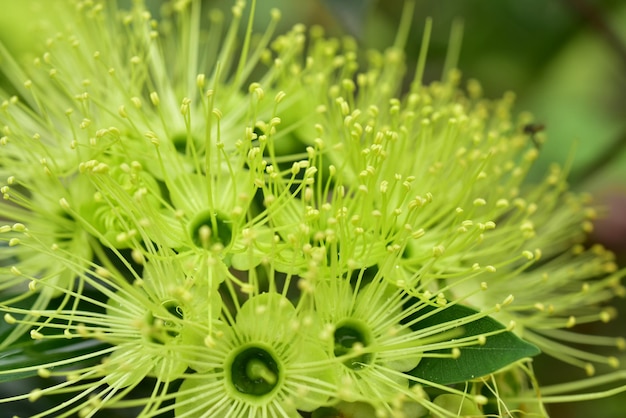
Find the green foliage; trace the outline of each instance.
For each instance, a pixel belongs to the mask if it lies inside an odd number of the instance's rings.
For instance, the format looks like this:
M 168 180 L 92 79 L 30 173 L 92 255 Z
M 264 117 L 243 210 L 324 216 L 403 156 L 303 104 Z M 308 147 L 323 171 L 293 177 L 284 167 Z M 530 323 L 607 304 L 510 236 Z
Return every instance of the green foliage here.
M 463 337 L 474 336 L 496 332 L 497 333 L 487 337 L 485 345 L 477 345 L 460 348 L 461 354 L 457 359 L 450 358 L 428 357 L 423 358 L 415 369 L 408 373 L 412 376 L 435 383 L 446 385 L 465 381 L 481 377 L 494 372 L 521 359 L 538 355 L 540 351 L 537 347 L 521 339 L 498 322 L 490 317 L 484 317 L 463 326 Z M 473 309 L 458 305 L 454 305 L 437 313 L 418 323 L 419 328 L 424 328 L 434 325 L 463 318 L 476 313 Z M 442 350 L 438 353 L 450 353 L 450 350 Z
M 87 340 L 80 338 L 65 339 L 61 336 L 57 339 L 41 340 L 23 339 L 18 343 L 14 343 L 8 348 L 0 352 L 0 383 L 10 381 L 17 380 L 38 375 L 39 365 L 47 363 L 53 363 L 68 359 L 75 358 L 105 349 L 108 345 L 96 340 Z M 87 361 L 90 364 L 95 364 L 100 361 L 100 357 L 90 357 Z M 0 338 L 4 339 L 4 335 Z

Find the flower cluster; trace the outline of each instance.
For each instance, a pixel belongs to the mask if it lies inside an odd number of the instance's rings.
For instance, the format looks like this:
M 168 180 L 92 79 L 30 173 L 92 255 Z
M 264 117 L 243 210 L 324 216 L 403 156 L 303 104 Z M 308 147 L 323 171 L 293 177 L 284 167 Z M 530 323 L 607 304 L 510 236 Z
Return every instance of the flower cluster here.
M 297 26 L 282 36 L 272 34 L 281 14 L 273 10 L 267 32 L 256 35 L 240 1 L 234 4 L 228 25 L 220 12 L 203 13 L 198 0 L 167 2 L 156 19 L 141 0 L 125 11 L 112 2 L 66 0 L 62 19 L 40 55 L 24 66 L 1 48 L 2 68 L 15 94 L 5 92 L 0 113 L 0 182 L 4 201 L 0 206 L 0 309 L 5 316 L 0 345 L 0 382 L 38 376 L 37 389 L 3 398 L 0 403 L 60 399 L 44 405 L 34 416 L 93 416 L 109 408 L 134 410 L 135 416 L 220 417 L 427 417 L 547 415 L 530 360 L 541 351 L 593 373 L 598 365 L 619 368 L 618 359 L 571 346 L 578 343 L 625 348 L 624 339 L 583 335 L 572 329 L 577 324 L 611 320 L 616 312 L 605 303 L 624 292 L 619 271 L 607 250 L 582 246 L 595 215 L 586 198 L 568 192 L 564 173 L 555 167 L 541 185 L 526 186 L 523 179 L 540 151 L 522 127 L 533 121 L 529 115 L 512 116 L 513 94 L 494 101 L 485 99 L 476 80 L 461 88 L 459 72 L 451 70 L 441 82 L 422 84 L 427 42 L 409 88 L 402 84 L 406 72 L 403 52 L 412 13 L 401 23 L 396 43 L 385 52 L 370 52 L 363 59 L 354 40 L 326 38 L 321 28 Z M 567 390 L 586 389 L 585 380 Z

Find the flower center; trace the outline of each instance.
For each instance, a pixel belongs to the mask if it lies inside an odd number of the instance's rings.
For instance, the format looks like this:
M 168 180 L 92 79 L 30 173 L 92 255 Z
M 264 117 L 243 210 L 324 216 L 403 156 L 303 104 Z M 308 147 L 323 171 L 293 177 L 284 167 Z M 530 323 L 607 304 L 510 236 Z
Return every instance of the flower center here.
M 168 301 L 163 303 L 164 307 L 171 316 L 179 319 L 183 319 L 183 312 L 181 308 L 176 301 Z M 178 325 L 174 321 L 168 320 L 164 320 L 164 325 L 165 331 L 168 335 L 172 337 L 176 337 L 179 333 L 177 329 Z
M 230 244 L 232 236 L 232 230 L 230 226 L 231 221 L 215 211 L 207 210 L 196 215 L 189 225 L 189 229 L 191 237 L 195 245 L 201 248 L 208 249 L 217 245 L 225 247 Z
M 165 344 L 178 336 L 180 332 L 180 324 L 172 318 L 183 319 L 184 315 L 180 306 L 176 301 L 170 300 L 162 303 L 162 305 L 168 313 L 167 318 L 155 317 L 153 313 L 149 312 L 146 320 L 150 326 L 149 337 L 150 341 L 160 344 Z
M 345 362 L 344 360 L 344 365 L 353 370 L 360 370 L 373 361 L 372 354 L 368 353 L 357 354 L 371 343 L 370 335 L 366 326 L 359 321 L 351 320 L 343 323 L 337 327 L 334 333 L 334 355 L 338 357 L 346 355 L 351 355 Z
M 238 352 L 233 359 L 229 370 L 230 374 L 229 378 L 238 392 L 255 397 L 260 397 L 269 394 L 278 386 L 280 373 L 280 369 L 277 362 L 269 351 L 264 348 L 255 346 L 250 346 Z
M 172 136 L 171 140 L 177 152 L 186 156 L 187 152 L 188 142 L 193 146 L 196 142 L 196 138 L 192 137 L 191 138 L 186 134 L 179 134 Z

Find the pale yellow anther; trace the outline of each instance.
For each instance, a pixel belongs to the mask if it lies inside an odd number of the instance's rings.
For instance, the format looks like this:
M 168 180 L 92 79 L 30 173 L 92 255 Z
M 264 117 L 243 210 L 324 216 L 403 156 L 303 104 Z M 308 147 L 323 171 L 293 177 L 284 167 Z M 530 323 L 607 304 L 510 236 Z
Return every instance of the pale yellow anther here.
M 43 391 L 42 390 L 37 388 L 31 391 L 28 396 L 28 400 L 31 402 L 35 402 L 39 399 L 40 399 L 43 393 Z
M 206 82 L 206 78 L 205 74 L 198 74 L 196 77 L 196 83 L 197 87 L 201 90 L 205 87 Z
M 131 97 L 130 100 L 134 107 L 138 109 L 139 109 L 142 107 L 142 103 L 140 98 L 138 97 Z
M 204 338 L 204 345 L 209 348 L 213 348 L 216 346 L 216 342 L 212 335 L 209 335 Z
M 106 279 L 110 277 L 111 276 L 111 272 L 107 269 L 103 267 L 99 266 L 98 266 L 95 271 L 96 275 L 99 277 L 103 279 Z
M 506 199 L 498 199 L 496 203 L 496 207 L 501 208 L 507 208 L 509 205 L 509 201 Z
M 505 306 L 511 304 L 514 300 L 514 296 L 511 294 L 507 296 L 502 303 L 504 307 Z
M 242 284 L 240 288 L 241 292 L 245 294 L 251 294 L 255 291 L 255 287 L 251 284 Z
M 30 333 L 31 338 L 35 340 L 40 340 L 44 338 L 44 335 L 38 331 L 36 330 L 31 330 Z
M 438 245 L 434 247 L 433 246 L 432 252 L 434 257 L 439 257 L 443 255 L 445 251 L 445 247 L 442 245 Z
M 134 262 L 139 265 L 143 265 L 145 261 L 144 255 L 143 254 L 140 250 L 136 249 L 133 249 L 131 252 L 131 256 Z
M 461 350 L 457 347 L 453 347 L 451 351 L 452 357 L 454 359 L 458 359 L 461 355 Z
M 17 322 L 15 317 L 14 317 L 9 313 L 5 313 L 4 317 L 4 321 L 8 324 L 12 325 L 16 323 Z
M 22 232 L 26 231 L 26 227 L 24 224 L 20 223 L 14 223 L 11 229 L 16 232 Z
M 478 198 L 474 200 L 473 203 L 474 206 L 485 206 L 487 204 L 486 200 L 481 198 Z
M 532 221 L 528 220 L 525 220 L 520 226 L 520 230 L 525 231 L 533 231 L 534 229 L 534 225 Z
M 160 99 L 157 92 L 151 92 L 150 95 L 150 99 L 153 105 L 158 107 L 160 103 Z
M 491 221 L 488 221 L 483 224 L 484 226 L 484 230 L 491 230 L 496 228 L 496 226 L 495 222 Z
M 160 141 L 154 132 L 148 131 L 144 133 L 144 136 L 151 141 L 151 143 L 157 146 L 161 145 L 160 144 Z
M 611 313 L 605 310 L 603 310 L 600 314 L 600 319 L 603 323 L 607 323 L 611 321 L 612 317 Z
M 276 95 L 274 100 L 275 100 L 276 103 L 278 103 L 282 102 L 287 95 L 286 94 L 284 91 L 279 91 Z

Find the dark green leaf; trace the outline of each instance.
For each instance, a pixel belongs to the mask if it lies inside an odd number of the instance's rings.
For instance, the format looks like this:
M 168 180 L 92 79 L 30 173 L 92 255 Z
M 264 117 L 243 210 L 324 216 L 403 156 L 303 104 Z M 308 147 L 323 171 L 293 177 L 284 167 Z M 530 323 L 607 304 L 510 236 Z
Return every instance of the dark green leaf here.
M 67 339 L 63 338 L 58 339 L 40 340 L 29 340 L 14 344 L 10 347 L 0 352 L 0 383 L 3 382 L 17 380 L 37 375 L 37 370 L 18 371 L 23 368 L 45 366 L 51 363 L 96 352 L 109 346 L 97 340 L 87 340 L 80 338 Z M 99 357 L 95 357 L 89 360 L 90 364 L 99 361 Z
M 446 358 L 435 358 L 427 357 L 423 358 L 415 369 L 411 370 L 408 374 L 430 382 L 446 385 L 465 381 L 487 375 L 496 371 L 523 358 L 537 355 L 541 352 L 537 347 L 521 339 L 510 331 L 504 331 L 486 338 L 486 344 L 460 348 L 461 354 L 458 359 Z M 470 316 L 478 312 L 465 306 L 453 305 L 415 324 L 412 329 L 420 329 Z M 474 336 L 505 329 L 506 327 L 488 316 L 463 325 L 463 337 Z M 420 316 L 436 308 L 428 307 L 419 311 Z M 440 350 L 436 353 L 450 353 L 450 350 Z
M 336 409 L 329 407 L 321 407 L 311 413 L 311 418 L 337 418 L 341 417 L 341 412 Z

